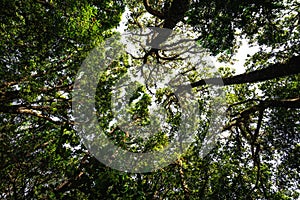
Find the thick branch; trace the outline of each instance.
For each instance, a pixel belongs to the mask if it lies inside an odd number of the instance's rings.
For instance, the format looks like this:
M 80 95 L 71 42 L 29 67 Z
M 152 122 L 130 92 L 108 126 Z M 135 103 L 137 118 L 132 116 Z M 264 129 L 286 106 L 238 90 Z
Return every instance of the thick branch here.
M 251 72 L 238 75 L 226 78 L 217 78 L 203 79 L 199 81 L 195 82 L 191 84 L 192 87 L 196 87 L 205 85 L 209 84 L 216 85 L 231 85 L 236 84 L 251 83 L 260 82 L 277 78 L 296 74 L 300 73 L 300 65 L 299 67 L 300 60 L 300 56 L 293 56 L 288 62 L 284 63 L 277 63 L 270 66 L 264 69 L 258 70 Z
M 51 117 L 46 116 L 42 114 L 41 114 L 35 110 L 22 106 L 15 105 L 11 106 L 7 106 L 3 105 L 0 107 L 0 113 L 20 114 L 26 114 L 37 117 L 47 120 L 55 124 L 56 124 L 60 125 L 64 123 L 62 122 L 53 120 Z
M 150 5 L 148 1 L 149 0 L 143 0 L 143 5 L 144 3 L 145 8 L 147 11 L 148 12 L 156 17 L 161 18 L 159 19 L 163 19 L 165 18 L 164 14 L 160 12 L 153 9 Z
M 148 0 L 143 0 L 144 5 L 146 10 L 151 14 L 161 19 L 165 19 L 163 23 L 163 30 L 162 30 L 158 28 L 154 30 L 156 30 L 158 34 L 153 38 L 150 44 L 152 48 L 149 53 L 144 56 L 144 63 L 148 62 L 147 61 L 147 58 L 151 52 L 152 53 L 154 50 L 158 50 L 161 49 L 160 45 L 165 41 L 166 41 L 171 34 L 173 29 L 179 21 L 183 20 L 184 17 L 186 12 L 188 11 L 190 3 L 190 0 L 173 0 L 170 7 L 168 8 L 167 12 L 161 13 L 152 9 L 150 5 L 149 4 Z
M 244 118 L 257 111 L 259 111 L 266 108 L 282 107 L 285 108 L 300 108 L 300 96 L 299 98 L 289 99 L 272 100 L 268 100 L 262 101 L 257 105 L 253 106 L 250 108 L 240 113 L 240 115 Z
M 264 109 L 269 108 L 276 108 L 274 107 L 280 108 L 278 107 L 287 108 L 300 108 L 300 97 L 292 99 L 267 100 L 262 101 L 257 105 L 255 105 L 239 113 L 237 117 L 229 124 L 222 129 L 225 130 L 230 130 L 233 126 L 237 126 L 239 122 L 249 118 L 250 115 L 258 111 L 262 112 Z
M 164 20 L 163 28 L 173 29 L 176 25 L 179 22 L 183 20 L 186 12 L 188 11 L 190 3 L 190 0 L 173 0 L 171 5 L 168 11 L 165 21 Z

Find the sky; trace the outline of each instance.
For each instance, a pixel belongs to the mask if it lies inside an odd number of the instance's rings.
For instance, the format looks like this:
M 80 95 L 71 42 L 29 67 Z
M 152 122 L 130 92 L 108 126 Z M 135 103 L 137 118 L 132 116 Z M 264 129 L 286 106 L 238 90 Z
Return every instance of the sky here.
M 233 55 L 233 57 L 235 61 L 233 65 L 226 63 L 226 67 L 227 66 L 234 68 L 236 70 L 236 74 L 241 74 L 245 72 L 245 68 L 244 65 L 246 61 L 248 55 L 252 56 L 254 54 L 259 51 L 259 47 L 257 46 L 250 46 L 247 39 L 242 39 L 242 44 L 238 50 L 238 51 L 234 57 Z M 217 67 L 222 66 L 224 66 L 224 63 L 220 63 L 215 60 L 217 59 L 214 59 L 215 64 Z
M 244 64 L 247 58 L 247 55 L 251 55 L 250 56 L 259 51 L 259 47 L 257 46 L 250 46 L 247 40 L 245 39 L 243 39 L 241 40 L 242 44 L 235 55 L 233 56 L 233 60 L 234 60 L 233 64 L 227 63 L 222 63 L 218 62 L 216 57 L 212 57 L 212 59 L 216 67 L 226 66 L 227 67 L 231 67 L 236 70 L 236 74 L 241 74 L 245 72 L 245 69 Z M 123 33 L 126 28 L 127 17 L 126 17 L 130 12 L 128 8 L 126 6 L 125 11 L 122 15 L 121 21 L 119 25 L 116 29 L 117 32 Z

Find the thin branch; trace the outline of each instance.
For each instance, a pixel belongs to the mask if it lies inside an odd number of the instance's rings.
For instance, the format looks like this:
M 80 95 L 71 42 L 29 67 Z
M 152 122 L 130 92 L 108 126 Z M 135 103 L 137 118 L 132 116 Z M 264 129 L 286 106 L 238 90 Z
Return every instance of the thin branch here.
M 182 162 L 180 158 L 178 161 L 177 159 L 177 165 L 179 169 L 180 179 L 181 186 L 184 192 L 184 199 L 186 200 L 190 199 L 190 192 L 187 184 L 185 180 L 186 179 L 184 173 L 182 165 Z
M 143 27 L 143 25 L 139 22 L 139 18 L 145 13 L 147 12 L 145 11 L 141 11 L 137 13 L 132 14 L 134 13 L 132 13 L 131 19 L 133 19 L 133 21 L 129 19 L 129 23 L 132 24 L 136 24 L 141 30 Z
M 5 88 L 22 83 L 23 82 L 28 81 L 35 78 L 40 77 L 41 77 L 47 74 L 51 74 L 52 72 L 59 71 L 69 68 L 69 67 L 67 64 L 66 66 L 60 65 L 62 67 L 57 67 L 53 66 L 47 71 L 40 71 L 39 73 L 33 74 L 28 75 L 23 77 L 18 80 L 14 81 L 6 82 L 1 83 L 0 88 Z M 55 63 L 53 63 L 57 66 L 71 59 L 73 55 L 72 53 L 64 58 L 60 60 L 59 60 Z
M 183 59 L 178 57 L 181 55 L 175 55 L 170 57 L 166 57 L 162 56 L 157 52 L 157 54 L 156 54 L 158 58 L 158 59 L 170 61 L 178 60 L 182 60 Z
M 247 99 L 247 100 L 234 103 L 230 104 L 228 107 L 227 111 L 229 111 L 232 107 L 243 104 L 251 102 L 257 102 L 258 101 L 259 102 L 263 100 L 260 99 Z
M 84 172 L 80 170 L 79 174 L 77 175 L 73 178 L 68 179 L 63 182 L 55 188 L 55 191 L 61 191 L 65 189 L 63 188 L 69 187 L 81 178 L 82 175 L 84 175 Z M 89 157 L 89 153 L 86 153 L 83 157 L 80 162 L 80 165 L 84 164 L 88 158 Z M 80 169 L 80 166 L 79 167 Z
M 259 134 L 260 129 L 262 124 L 263 118 L 264 108 L 262 108 L 259 112 L 258 123 L 257 121 L 257 126 L 254 133 L 252 141 L 253 139 L 255 142 Z

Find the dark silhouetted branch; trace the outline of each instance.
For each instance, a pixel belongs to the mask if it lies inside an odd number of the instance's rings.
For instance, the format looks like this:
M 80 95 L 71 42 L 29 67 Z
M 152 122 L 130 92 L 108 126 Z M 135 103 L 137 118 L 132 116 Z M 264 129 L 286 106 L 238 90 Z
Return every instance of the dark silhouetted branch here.
M 223 77 L 221 82 L 220 80 L 221 78 L 215 78 L 203 79 L 198 81 L 191 84 L 192 87 L 196 87 L 205 85 L 209 84 L 214 85 L 232 85 L 236 84 L 253 83 L 260 82 L 273 79 L 276 78 L 293 75 L 300 73 L 300 58 L 299 56 L 295 56 L 285 63 L 278 63 L 271 65 L 268 67 L 263 69 L 234 76 L 230 77 L 224 78 Z

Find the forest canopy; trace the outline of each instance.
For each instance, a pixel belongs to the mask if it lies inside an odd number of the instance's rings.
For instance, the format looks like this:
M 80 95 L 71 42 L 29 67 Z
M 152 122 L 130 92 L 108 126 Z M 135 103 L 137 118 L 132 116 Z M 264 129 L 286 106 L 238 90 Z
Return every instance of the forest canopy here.
M 297 199 L 300 195 L 300 123 L 299 119 L 300 103 L 300 47 L 300 3 L 296 0 L 276 1 L 261 0 L 257 1 L 217 0 L 208 1 L 200 0 L 91 0 L 66 0 L 62 1 L 44 0 L 1 0 L 0 5 L 0 131 L 0 199 Z M 204 55 L 216 58 L 222 64 L 217 73 L 204 76 L 199 66 L 182 68 L 181 74 L 188 77 L 191 89 L 199 95 L 196 106 L 205 116 L 198 121 L 191 117 L 190 122 L 197 122 L 198 126 L 193 143 L 173 162 L 164 167 L 148 173 L 130 173 L 113 169 L 97 160 L 85 145 L 75 127 L 72 105 L 74 98 L 74 84 L 80 68 L 92 50 L 99 47 L 109 38 L 118 36 L 117 28 L 122 20 L 126 22 L 125 31 L 139 30 L 148 27 L 166 29 L 178 33 L 192 36 L 191 43 L 206 50 Z M 162 48 L 144 48 L 140 58 L 128 53 L 120 56 L 119 60 L 108 65 L 100 76 L 94 100 L 99 126 L 107 128 L 112 117 L 110 102 L 112 98 L 112 88 L 118 79 L 139 65 L 143 66 L 151 63 L 159 63 L 162 70 L 177 62 L 182 65 L 181 55 L 168 55 Z M 172 125 L 168 135 L 158 132 L 147 141 L 140 138 L 117 127 L 105 132 L 106 136 L 119 147 L 134 152 L 162 151 L 176 135 L 181 115 L 172 111 L 173 107 L 179 106 L 176 102 L 176 95 L 167 89 L 163 89 L 152 95 L 162 101 L 166 98 L 165 111 L 168 122 Z M 200 156 L 205 137 L 211 134 L 209 116 L 215 109 L 206 107 L 207 93 L 212 87 L 218 87 L 225 95 L 223 100 L 226 105 L 226 114 L 222 120 L 221 132 L 215 146 L 204 156 Z M 133 106 L 129 111 L 140 127 L 150 124 L 149 110 L 151 104 L 151 90 L 144 85 L 139 85 L 128 100 Z M 241 44 L 242 39 L 248 41 L 249 45 L 258 47 L 259 51 L 249 56 L 242 67 L 246 73 L 236 74 L 234 69 L 229 67 Z M 222 84 L 214 81 L 221 76 Z

